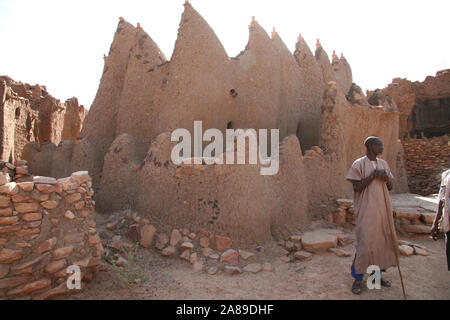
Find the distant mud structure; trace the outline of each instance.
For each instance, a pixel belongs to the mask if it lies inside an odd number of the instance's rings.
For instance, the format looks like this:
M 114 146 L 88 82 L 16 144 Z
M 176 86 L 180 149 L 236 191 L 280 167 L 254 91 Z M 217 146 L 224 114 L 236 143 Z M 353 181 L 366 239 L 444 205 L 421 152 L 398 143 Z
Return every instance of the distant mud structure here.
M 236 244 L 244 247 L 263 242 L 273 237 L 280 238 L 304 228 L 312 218 L 323 217 L 336 210 L 336 197 L 352 197 L 351 185 L 345 181 L 345 173 L 353 161 L 364 154 L 363 140 L 370 135 L 379 136 L 385 143 L 384 159 L 388 161 L 396 178 L 396 192 L 408 191 L 402 147 L 399 138 L 399 114 L 394 103 L 372 106 L 363 92 L 353 81 L 350 65 L 342 55 L 339 59 L 333 52 L 332 62 L 318 41 L 314 56 L 300 35 L 293 55 L 275 31 L 269 36 L 254 18 L 249 25 L 249 41 L 244 51 L 234 58 L 228 57 L 221 43 L 211 28 L 190 4 L 186 1 L 173 54 L 169 61 L 141 26 L 134 27 L 121 18 L 105 63 L 97 95 L 87 116 L 78 140 L 73 144 L 40 150 L 30 144 L 25 147 L 23 155 L 33 173 L 61 178 L 74 171 L 87 170 L 92 178 L 97 211 L 109 212 L 131 208 L 147 218 L 160 230 L 169 232 L 174 227 L 186 227 L 191 230 L 206 229 L 213 233 L 230 236 Z M 169 158 L 174 143 L 170 141 L 171 132 L 179 127 L 193 131 L 194 120 L 202 120 L 204 130 L 215 127 L 225 133 L 226 128 L 280 129 L 280 170 L 275 176 L 260 176 L 260 165 L 174 165 Z
M 0 161 L 12 163 L 22 158 L 22 152 L 25 145 L 30 142 L 35 142 L 34 146 L 37 150 L 54 148 L 63 140 L 65 145 L 74 143 L 79 135 L 85 118 L 88 112 L 84 107 L 79 105 L 77 98 L 72 98 L 63 103 L 49 94 L 46 87 L 38 84 L 33 86 L 28 84 L 16 81 L 7 76 L 0 76 Z
M 427 195 L 439 192 L 442 172 L 450 169 L 450 69 L 437 71 L 436 76 L 427 76 L 423 82 L 412 82 L 405 79 L 396 78 L 384 89 L 375 91 L 370 95 L 381 97 L 391 97 L 400 112 L 399 131 L 405 153 L 406 166 L 409 186 L 411 192 L 423 195 Z

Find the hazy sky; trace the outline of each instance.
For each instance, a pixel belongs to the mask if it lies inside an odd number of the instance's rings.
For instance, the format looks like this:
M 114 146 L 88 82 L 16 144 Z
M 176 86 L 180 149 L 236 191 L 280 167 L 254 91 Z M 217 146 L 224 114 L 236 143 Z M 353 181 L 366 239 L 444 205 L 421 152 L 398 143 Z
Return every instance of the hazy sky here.
M 274 26 L 292 52 L 300 31 L 314 53 L 316 39 L 320 38 L 323 47 L 330 57 L 333 49 L 339 54 L 343 52 L 352 68 L 353 80 L 365 90 L 385 87 L 395 77 L 423 81 L 427 75 L 435 75 L 436 71 L 450 68 L 450 27 L 448 15 L 450 8 L 450 0 L 392 0 L 388 1 L 326 0 L 305 1 L 295 0 L 191 0 L 192 5 L 205 19 L 215 31 L 230 56 L 234 56 L 244 49 L 248 39 L 248 25 L 253 15 L 269 34 Z M 130 0 L 124 1 L 106 0 L 79 0 L 75 1 L 59 0 L 0 0 L 0 75 L 8 75 L 14 79 L 32 84 L 45 84 L 52 95 L 61 100 L 76 96 L 82 104 L 89 108 L 95 96 L 103 68 L 103 53 L 107 55 L 120 15 L 134 25 L 138 22 L 160 47 L 167 57 L 171 57 L 183 8 L 184 0 Z

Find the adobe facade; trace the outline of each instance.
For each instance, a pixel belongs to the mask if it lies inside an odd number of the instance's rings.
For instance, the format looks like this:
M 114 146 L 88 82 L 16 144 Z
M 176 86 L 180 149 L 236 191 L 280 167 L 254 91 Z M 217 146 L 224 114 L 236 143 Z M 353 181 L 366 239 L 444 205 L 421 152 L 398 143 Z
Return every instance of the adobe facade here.
M 58 177 L 68 176 L 69 171 L 87 170 L 92 178 L 97 210 L 105 212 L 134 208 L 160 229 L 187 226 L 191 229 L 204 229 L 231 237 L 238 245 L 245 246 L 261 242 L 272 236 L 281 238 L 305 227 L 311 219 L 325 216 L 336 209 L 336 197 L 352 197 L 351 185 L 345 180 L 345 174 L 353 161 L 365 153 L 363 142 L 368 135 L 378 135 L 385 143 L 385 157 L 397 179 L 396 192 L 408 191 L 401 144 L 398 139 L 399 112 L 366 104 L 367 99 L 353 82 L 350 65 L 344 57 L 330 59 L 318 41 L 314 55 L 300 35 L 293 55 L 275 30 L 270 37 L 254 18 L 249 25 L 249 41 L 244 51 L 234 58 L 229 57 L 212 29 L 190 4 L 186 2 L 172 58 L 168 60 L 151 38 L 140 26 L 134 27 L 121 18 L 105 63 L 97 95 L 85 121 L 79 139 L 70 144 L 57 146 L 48 145 L 38 148 L 33 142 L 25 147 L 24 155 L 33 173 Z M 225 133 L 226 128 L 280 129 L 279 172 L 273 176 L 261 176 L 258 169 L 265 164 L 245 165 L 174 165 L 169 156 L 174 143 L 170 140 L 171 131 L 184 127 L 193 133 L 193 123 L 202 120 L 203 129 L 216 128 Z

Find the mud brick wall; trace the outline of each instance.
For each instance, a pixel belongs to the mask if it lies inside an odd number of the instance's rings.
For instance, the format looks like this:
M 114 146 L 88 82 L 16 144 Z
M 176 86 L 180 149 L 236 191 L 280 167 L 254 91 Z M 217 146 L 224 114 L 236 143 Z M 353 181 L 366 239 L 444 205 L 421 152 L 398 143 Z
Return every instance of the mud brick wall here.
M 76 265 L 80 267 L 83 281 L 88 281 L 92 278 L 93 274 L 104 267 L 101 262 L 104 251 L 95 229 L 93 192 L 91 179 L 87 172 L 75 172 L 69 177 L 57 180 L 49 177 L 32 177 L 26 182 L 8 182 L 10 179 L 5 172 L 0 172 L 0 299 L 47 299 L 54 296 L 68 293 L 66 267 Z
M 440 137 L 416 139 L 407 139 L 402 142 L 405 155 L 406 167 L 408 178 L 408 184 L 411 192 L 416 194 L 427 195 L 439 192 L 441 174 L 446 170 L 450 168 L 450 135 L 446 135 Z
M 23 159 L 22 152 L 25 145 L 30 142 L 35 142 L 38 148 L 47 142 L 56 145 L 65 140 L 75 141 L 79 135 L 85 118 L 88 112 L 78 101 L 75 97 L 67 100 L 64 104 L 59 100 L 51 96 L 47 91 L 45 86 L 37 85 L 33 86 L 22 82 L 15 81 L 7 76 L 0 76 L 0 160 L 12 162 L 19 159 Z M 36 174 L 47 175 L 47 174 L 34 171 Z

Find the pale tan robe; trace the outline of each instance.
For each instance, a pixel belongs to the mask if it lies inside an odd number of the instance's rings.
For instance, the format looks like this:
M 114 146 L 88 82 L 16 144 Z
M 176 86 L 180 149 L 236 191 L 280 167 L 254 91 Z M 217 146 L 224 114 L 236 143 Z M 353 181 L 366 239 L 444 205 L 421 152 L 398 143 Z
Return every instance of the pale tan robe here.
M 397 241 L 389 192 L 385 182 L 380 179 L 375 179 L 361 192 L 355 192 L 354 197 L 354 207 L 356 222 L 356 247 L 355 270 L 357 274 L 366 274 L 368 266 L 373 265 L 379 266 L 381 270 L 397 265 L 398 258 Z M 369 176 L 374 171 L 374 167 L 369 158 L 365 156 L 356 160 L 348 172 L 346 180 L 361 180 Z M 393 178 L 390 168 L 386 161 L 377 158 L 377 169 L 385 169 L 389 176 Z

